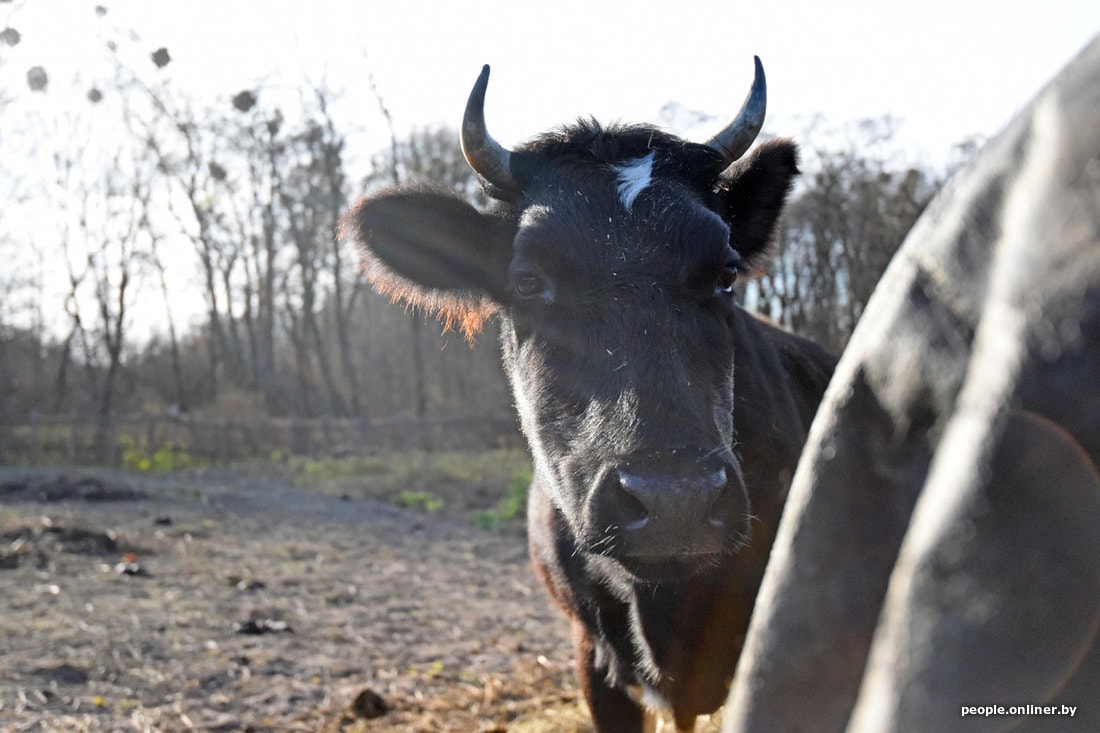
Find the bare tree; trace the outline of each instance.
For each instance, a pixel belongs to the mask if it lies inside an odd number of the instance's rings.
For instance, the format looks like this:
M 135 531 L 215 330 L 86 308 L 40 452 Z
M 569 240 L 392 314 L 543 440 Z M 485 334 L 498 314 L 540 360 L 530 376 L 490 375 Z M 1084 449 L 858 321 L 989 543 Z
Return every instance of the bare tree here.
M 423 416 L 435 411 L 481 414 L 506 411 L 510 397 L 496 351 L 494 325 L 490 324 L 475 345 L 466 343 L 461 335 L 446 332 L 426 316 L 410 318 L 384 296 L 369 292 L 363 295 L 357 318 L 358 330 L 370 340 L 362 343 L 358 359 L 370 379 L 364 378 L 365 392 L 374 396 L 380 408 L 399 411 L 402 404 L 413 404 L 417 415 Z M 370 190 L 406 181 L 431 180 L 463 192 L 475 206 L 484 206 L 487 202 L 479 183 L 462 156 L 457 130 L 441 127 L 414 130 L 404 138 L 394 137 L 389 148 L 374 156 L 371 174 L 366 179 L 364 187 Z
M 789 205 L 774 264 L 766 275 L 748 286 L 745 302 L 793 331 L 807 335 L 839 351 L 844 346 L 879 278 L 901 242 L 942 183 L 943 177 L 921 169 L 897 164 L 890 150 L 895 126 L 892 119 L 868 120 L 849 131 L 848 139 L 840 148 L 804 148 L 804 179 Z M 814 139 L 813 128 L 803 137 Z
M 55 152 L 55 176 L 53 195 L 60 249 L 68 269 L 68 290 L 64 304 L 71 323 L 57 377 L 59 394 L 63 394 L 73 343 L 77 343 L 97 418 L 96 451 L 102 461 L 115 462 L 113 423 L 133 306 L 151 245 L 148 227 L 152 165 L 143 152 L 124 141 L 112 149 L 104 145 L 104 140 L 83 138 L 73 130 Z
M 336 237 L 336 228 L 348 202 L 348 184 L 344 167 L 345 138 L 338 130 L 330 112 L 329 98 L 331 94 L 325 87 L 314 87 L 317 110 L 315 134 L 306 138 L 313 148 L 312 157 L 316 173 L 321 181 L 319 203 L 325 207 L 321 230 L 329 245 L 329 267 L 331 274 L 331 292 L 325 305 L 332 314 L 340 360 L 349 391 L 351 412 L 356 415 L 363 415 L 363 407 L 360 396 L 360 382 L 353 352 L 351 327 L 352 315 L 364 289 L 364 283 L 347 261 L 347 254 Z

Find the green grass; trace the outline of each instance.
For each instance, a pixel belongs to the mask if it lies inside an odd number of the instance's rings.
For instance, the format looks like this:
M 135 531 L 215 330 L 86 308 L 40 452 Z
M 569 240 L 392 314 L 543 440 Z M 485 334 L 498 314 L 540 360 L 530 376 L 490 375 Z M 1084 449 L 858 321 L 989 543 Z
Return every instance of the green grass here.
M 441 510 L 446 504 L 443 500 L 429 492 L 423 491 L 402 491 L 397 498 L 397 503 L 401 506 L 408 508 L 419 509 L 431 513 Z
M 75 426 L 45 425 L 33 428 L 21 426 L 11 431 L 9 438 L 11 445 L 9 454 L 0 456 L 0 460 L 16 465 L 59 466 L 87 462 L 92 456 L 95 444 L 95 422 L 87 421 Z M 148 435 L 143 428 L 135 429 L 118 428 L 114 431 L 120 468 L 145 473 L 160 473 L 197 468 L 211 465 L 211 461 L 197 457 L 188 450 L 186 438 L 179 440 L 165 440 L 150 447 Z
M 497 504 L 495 508 L 477 512 L 473 518 L 475 524 L 489 530 L 500 531 L 510 522 L 521 518 L 526 505 L 528 490 L 532 477 L 532 471 L 529 464 L 514 472 L 508 487 L 508 492 Z
M 205 463 L 190 455 L 187 451 L 178 446 L 163 446 L 151 454 L 125 437 L 119 441 L 122 447 L 122 468 L 147 473 L 163 473 L 200 467 Z
M 531 474 L 530 459 L 524 450 L 517 448 L 495 448 L 479 450 L 445 451 L 407 450 L 355 456 L 320 458 L 291 455 L 280 449 L 271 449 L 261 458 L 229 463 L 227 467 L 250 471 L 274 472 L 299 488 L 332 496 L 378 500 L 413 510 L 460 520 L 494 531 L 502 531 L 521 526 Z M 138 435 L 121 432 L 118 436 L 122 468 L 143 473 L 162 473 L 213 466 L 217 464 L 196 458 L 184 444 L 170 444 L 150 449 Z M 39 464 L 64 463 L 64 457 L 51 455 L 39 459 Z
M 430 452 L 415 450 L 374 455 L 336 458 L 311 458 L 291 457 L 284 462 L 290 480 L 327 491 L 343 492 L 369 483 L 373 488 L 395 491 L 424 488 L 433 483 L 463 482 L 478 484 L 488 482 L 507 482 L 516 470 L 525 467 L 529 460 L 521 449 L 489 449 L 481 451 L 446 451 Z
M 366 456 L 334 458 L 287 458 L 278 468 L 298 487 L 331 495 L 377 499 L 419 511 L 457 517 L 491 530 L 501 530 L 518 523 L 522 517 L 531 476 L 530 461 L 525 452 L 519 449 L 487 449 L 480 451 L 406 451 Z

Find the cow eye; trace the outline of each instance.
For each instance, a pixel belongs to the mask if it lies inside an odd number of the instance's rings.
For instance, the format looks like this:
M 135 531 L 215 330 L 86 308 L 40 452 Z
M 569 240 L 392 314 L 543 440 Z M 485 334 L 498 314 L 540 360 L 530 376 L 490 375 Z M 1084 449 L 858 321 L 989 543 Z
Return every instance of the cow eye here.
M 513 280 L 513 289 L 518 297 L 526 299 L 538 297 L 544 295 L 546 291 L 546 284 L 539 276 L 529 273 L 518 273 Z
M 732 262 L 726 264 L 723 268 L 718 277 L 715 286 L 716 294 L 720 294 L 727 295 L 732 294 L 738 275 L 739 271 L 737 263 Z

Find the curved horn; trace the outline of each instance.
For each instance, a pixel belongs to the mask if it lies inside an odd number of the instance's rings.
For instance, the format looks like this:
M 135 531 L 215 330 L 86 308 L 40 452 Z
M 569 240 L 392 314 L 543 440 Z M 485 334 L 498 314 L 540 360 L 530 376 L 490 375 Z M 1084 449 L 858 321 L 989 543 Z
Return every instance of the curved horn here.
M 494 186 L 505 189 L 515 188 L 517 183 L 511 172 L 510 165 L 511 152 L 495 141 L 488 133 L 484 117 L 484 103 L 490 69 L 489 64 L 484 66 L 469 96 L 464 115 L 460 133 L 460 140 L 463 153 L 470 167 Z
M 728 166 L 741 157 L 746 152 L 758 135 L 763 125 L 766 112 L 766 83 L 762 64 L 758 56 L 754 56 L 755 72 L 753 84 L 736 118 L 724 129 L 705 143 L 705 144 L 721 153 L 725 162 L 724 167 Z

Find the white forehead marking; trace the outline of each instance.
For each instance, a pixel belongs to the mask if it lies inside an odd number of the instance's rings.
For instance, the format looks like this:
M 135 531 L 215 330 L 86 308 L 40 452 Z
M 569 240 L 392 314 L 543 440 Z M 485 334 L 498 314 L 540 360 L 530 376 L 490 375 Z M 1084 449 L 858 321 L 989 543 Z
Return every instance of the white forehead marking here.
M 652 180 L 655 153 L 651 152 L 646 156 L 627 161 L 616 167 L 618 172 L 617 181 L 617 190 L 624 207 L 629 211 L 638 195 L 651 184 Z

